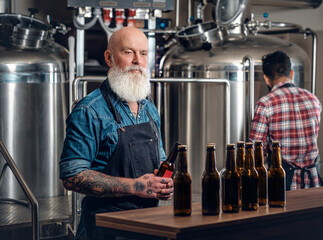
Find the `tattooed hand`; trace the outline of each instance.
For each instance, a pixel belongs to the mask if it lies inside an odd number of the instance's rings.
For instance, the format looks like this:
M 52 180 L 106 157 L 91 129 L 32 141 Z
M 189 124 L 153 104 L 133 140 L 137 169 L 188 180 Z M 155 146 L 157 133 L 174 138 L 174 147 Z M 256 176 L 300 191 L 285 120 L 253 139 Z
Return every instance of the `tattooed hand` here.
M 173 181 L 171 178 L 157 177 L 156 174 L 158 170 L 156 169 L 154 174 L 146 174 L 140 177 L 135 179 L 131 178 L 127 178 L 115 177 L 107 175 L 103 173 L 92 170 L 86 170 L 80 173 L 75 176 L 64 179 L 63 183 L 66 189 L 74 191 L 90 196 L 103 198 L 108 197 L 115 197 L 124 196 L 135 195 L 146 198 L 155 198 L 161 200 L 170 200 L 173 192 Z
M 155 198 L 159 200 L 167 200 L 171 199 L 173 191 L 173 181 L 171 178 L 157 177 L 156 174 L 155 174 L 146 174 L 136 179 L 135 178 L 134 186 L 135 194 L 138 196 L 146 198 Z M 159 170 L 155 170 L 155 173 L 157 171 Z

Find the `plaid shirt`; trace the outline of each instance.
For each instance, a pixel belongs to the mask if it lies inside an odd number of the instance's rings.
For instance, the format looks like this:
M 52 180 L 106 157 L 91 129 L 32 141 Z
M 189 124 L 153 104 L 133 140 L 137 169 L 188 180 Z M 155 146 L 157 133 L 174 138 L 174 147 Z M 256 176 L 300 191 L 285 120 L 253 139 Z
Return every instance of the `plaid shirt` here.
M 256 105 L 254 117 L 251 126 L 250 141 L 261 140 L 264 142 L 264 151 L 266 154 L 266 146 L 271 147 L 271 141 L 279 141 L 280 145 L 280 150 L 282 159 L 301 168 L 309 166 L 314 164 L 319 152 L 317 144 L 318 133 L 320 124 L 320 115 L 322 108 L 318 98 L 305 89 L 300 88 L 293 86 L 283 86 L 290 82 L 283 82 L 274 86 L 271 92 L 261 98 Z M 301 169 L 295 171 L 290 190 L 301 189 Z M 310 168 L 311 174 L 314 180 L 314 187 L 320 186 L 316 168 Z M 309 187 L 310 182 L 307 174 L 305 174 L 305 187 Z

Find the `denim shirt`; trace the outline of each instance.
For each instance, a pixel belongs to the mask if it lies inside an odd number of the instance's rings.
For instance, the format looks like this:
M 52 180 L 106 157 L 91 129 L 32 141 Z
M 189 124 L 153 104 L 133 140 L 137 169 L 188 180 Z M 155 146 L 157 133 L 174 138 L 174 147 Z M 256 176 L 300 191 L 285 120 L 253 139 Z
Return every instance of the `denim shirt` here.
M 114 151 L 118 141 L 117 129 L 123 126 L 138 124 L 148 122 L 149 118 L 146 112 L 146 110 L 157 124 L 160 133 L 160 121 L 159 114 L 154 104 L 146 99 L 140 101 L 137 118 L 132 114 L 126 101 L 122 101 L 117 95 L 111 93 L 111 101 L 116 110 L 122 116 L 121 124 L 117 124 L 110 110 L 99 89 L 96 89 L 79 102 L 68 117 L 66 121 L 66 135 L 59 165 L 60 169 L 60 178 L 62 179 L 73 176 L 85 170 L 90 169 L 98 171 L 103 171 L 108 164 L 110 158 Z M 166 158 L 161 139 L 160 140 L 160 160 L 164 161 Z

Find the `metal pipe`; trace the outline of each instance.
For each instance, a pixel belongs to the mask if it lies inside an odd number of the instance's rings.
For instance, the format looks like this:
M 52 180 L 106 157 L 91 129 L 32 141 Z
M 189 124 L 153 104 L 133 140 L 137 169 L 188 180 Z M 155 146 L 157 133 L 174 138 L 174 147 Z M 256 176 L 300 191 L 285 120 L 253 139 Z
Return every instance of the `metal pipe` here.
M 316 73 L 317 55 L 317 34 L 310 29 L 308 27 L 306 30 L 306 33 L 312 35 L 312 69 L 312 76 L 311 91 L 314 95 L 316 92 Z
M 228 130 L 226 131 L 226 135 L 227 143 L 230 143 L 230 81 L 229 81 L 225 79 L 201 79 L 179 78 L 152 78 L 151 77 L 150 82 L 159 83 L 168 83 L 166 82 L 172 83 L 176 82 L 193 83 L 222 83 L 226 84 L 226 125 Z M 84 93 L 81 95 L 78 90 L 79 88 L 79 84 L 86 82 L 101 82 L 103 81 L 107 78 L 103 76 L 82 76 L 75 78 L 73 82 L 73 100 L 74 102 L 80 99 L 80 97 L 84 97 Z M 254 70 L 252 70 L 253 76 L 254 74 Z M 253 83 L 254 82 L 254 78 L 252 78 Z M 253 66 L 253 62 L 252 60 L 252 64 Z
M 84 52 L 85 46 L 84 48 L 85 31 L 80 29 L 77 29 L 76 32 L 76 75 L 79 76 L 83 76 L 84 74 Z M 85 20 L 84 15 L 79 15 L 78 17 L 77 15 L 78 21 L 79 23 L 84 24 L 85 22 Z
M 11 13 L 11 1 L 9 0 L 0 0 L 0 13 Z
M 208 83 L 222 83 L 226 84 L 226 121 L 225 119 L 227 129 L 226 134 L 226 140 L 227 144 L 230 143 L 230 81 L 225 79 L 201 79 L 183 78 L 154 78 L 150 79 L 150 82 L 159 83 Z
M 279 0 L 251 0 L 251 4 L 253 5 L 264 6 L 285 7 L 292 8 L 316 8 L 320 6 L 322 2 L 322 0 L 283 0 L 285 1 Z
M 39 211 L 38 202 L 20 173 L 14 161 L 7 150 L 2 141 L 0 139 L 0 150 L 4 158 L 15 176 L 23 191 L 31 204 L 32 208 L 32 226 L 33 240 L 38 240 L 40 231 L 39 230 Z
M 85 30 L 82 30 L 77 28 L 76 31 L 76 76 L 83 76 L 84 74 L 84 59 L 85 39 Z M 73 225 L 73 229 L 76 233 L 77 227 L 77 198 L 76 193 L 72 192 L 72 205 Z M 85 23 L 85 18 L 83 14 L 78 14 L 77 19 L 78 23 L 83 24 Z M 72 109 L 74 105 L 74 99 L 70 108 L 71 109 Z
M 72 86 L 73 80 L 75 76 L 75 69 L 74 65 L 75 59 L 75 39 L 73 36 L 69 36 L 68 40 L 69 54 L 69 112 L 71 112 L 72 108 Z
M 151 76 L 155 76 L 156 75 L 155 70 L 156 72 L 156 37 L 154 32 L 148 32 L 147 36 L 148 44 L 148 53 L 149 51 L 148 58 L 149 68 Z M 156 29 L 156 18 L 154 15 L 154 10 L 151 10 L 149 14 L 150 14 L 150 16 L 148 20 L 148 29 Z
M 89 82 L 102 82 L 108 77 L 104 76 L 78 76 L 80 77 L 76 77 L 73 82 L 73 102 L 74 102 L 78 100 L 82 97 L 84 97 L 84 94 L 80 95 L 78 89 L 79 89 L 79 85 L 80 83 Z
M 176 6 L 175 21 L 175 25 L 176 27 L 179 26 L 179 15 L 180 9 L 179 11 L 180 5 L 180 0 L 176 0 Z
M 248 55 L 243 58 L 243 61 L 244 77 L 245 79 L 247 65 L 246 64 L 248 61 L 249 63 L 249 72 L 247 81 L 249 82 L 249 116 L 246 122 L 247 126 L 246 125 L 246 130 L 249 136 L 249 127 L 251 124 L 251 120 L 253 119 L 254 113 L 254 63 L 253 58 L 249 55 Z
M 191 0 L 188 0 L 187 2 L 188 6 L 187 11 L 188 9 L 187 15 L 188 13 L 187 18 L 187 25 L 190 26 L 191 24 L 190 18 L 192 13 L 192 4 Z
M 79 76 L 74 79 L 72 85 L 72 108 L 80 98 L 85 96 L 86 94 L 86 89 L 85 89 L 87 85 L 83 83 L 88 81 L 95 82 L 99 82 L 103 81 L 107 78 L 106 77 L 94 76 Z M 72 209 L 73 225 L 73 229 L 76 233 L 77 228 L 78 200 L 78 196 L 79 194 L 75 192 L 72 192 Z M 82 94 L 78 94 L 80 89 L 82 89 Z M 83 86 L 83 87 L 78 86 L 82 82 Z

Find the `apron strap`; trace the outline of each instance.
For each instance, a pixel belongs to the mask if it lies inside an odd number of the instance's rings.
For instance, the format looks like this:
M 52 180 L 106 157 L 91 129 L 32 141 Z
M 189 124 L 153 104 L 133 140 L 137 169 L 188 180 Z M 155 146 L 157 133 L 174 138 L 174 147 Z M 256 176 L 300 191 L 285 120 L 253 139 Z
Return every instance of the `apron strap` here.
M 106 84 L 107 79 L 100 85 L 100 89 L 101 93 L 113 115 L 116 122 L 119 124 L 121 123 L 121 119 L 122 119 L 121 115 L 117 112 L 112 104 L 112 102 L 109 96 L 109 90 Z
M 147 110 L 146 111 L 147 115 L 150 120 L 150 123 L 153 130 L 154 128 L 154 132 L 155 131 L 158 143 L 158 148 L 157 146 L 158 152 L 158 160 L 160 163 L 160 153 L 161 155 L 159 145 L 161 137 L 159 132 L 157 124 L 153 119 Z

